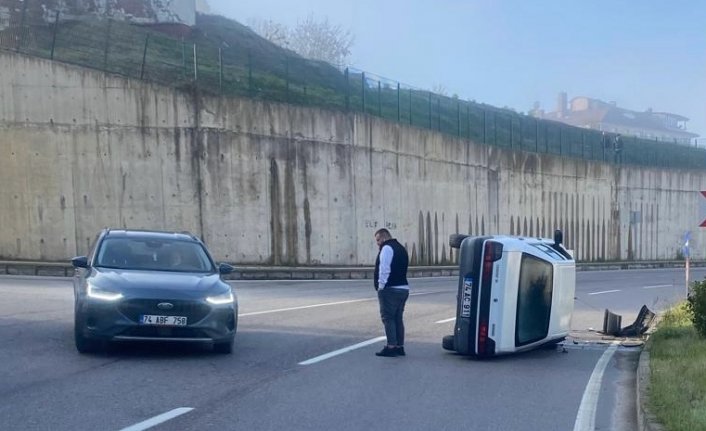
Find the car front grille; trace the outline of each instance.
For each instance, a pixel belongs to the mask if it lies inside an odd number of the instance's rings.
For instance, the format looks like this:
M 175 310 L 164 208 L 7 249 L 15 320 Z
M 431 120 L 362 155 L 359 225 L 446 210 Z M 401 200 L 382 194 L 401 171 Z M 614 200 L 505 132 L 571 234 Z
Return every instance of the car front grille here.
M 140 322 L 140 315 L 157 315 L 180 316 L 186 317 L 189 324 L 195 323 L 203 319 L 211 310 L 207 304 L 192 301 L 176 300 L 148 299 L 131 299 L 121 303 L 119 307 L 120 312 L 134 322 Z M 171 303 L 173 306 L 170 310 L 160 309 L 157 305 L 161 303 Z

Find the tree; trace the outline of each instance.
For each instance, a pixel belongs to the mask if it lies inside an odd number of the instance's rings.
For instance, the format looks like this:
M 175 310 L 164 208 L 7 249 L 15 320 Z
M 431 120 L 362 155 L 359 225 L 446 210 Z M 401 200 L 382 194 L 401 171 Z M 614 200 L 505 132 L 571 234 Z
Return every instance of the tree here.
M 262 37 L 278 45 L 291 50 L 306 58 L 324 61 L 340 66 L 345 65 L 351 53 L 354 37 L 349 30 L 345 30 L 339 25 L 332 25 L 327 18 L 318 21 L 311 13 L 305 20 L 299 21 L 295 27 L 291 29 L 284 25 L 270 20 L 250 20 L 250 27 Z
M 257 34 L 271 42 L 285 48 L 289 48 L 289 30 L 285 25 L 269 20 L 265 20 L 257 18 L 249 20 L 248 22 L 251 29 L 257 33 Z

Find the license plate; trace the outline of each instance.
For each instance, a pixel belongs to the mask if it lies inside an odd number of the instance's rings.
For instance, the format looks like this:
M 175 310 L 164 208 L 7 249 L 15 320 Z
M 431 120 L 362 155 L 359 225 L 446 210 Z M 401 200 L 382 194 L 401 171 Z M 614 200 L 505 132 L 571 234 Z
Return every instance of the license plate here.
M 140 323 L 144 325 L 172 326 L 187 326 L 187 317 L 181 316 L 173 316 L 151 315 L 141 315 L 140 319 Z

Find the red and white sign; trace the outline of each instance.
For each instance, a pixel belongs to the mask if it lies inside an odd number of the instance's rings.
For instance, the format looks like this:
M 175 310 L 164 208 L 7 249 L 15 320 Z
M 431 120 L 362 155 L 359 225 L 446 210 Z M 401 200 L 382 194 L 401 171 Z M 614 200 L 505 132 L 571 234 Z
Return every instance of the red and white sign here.
M 699 218 L 702 222 L 698 225 L 701 227 L 706 227 L 706 191 L 701 191 L 700 193 L 702 197 L 702 199 L 700 199 L 699 206 Z

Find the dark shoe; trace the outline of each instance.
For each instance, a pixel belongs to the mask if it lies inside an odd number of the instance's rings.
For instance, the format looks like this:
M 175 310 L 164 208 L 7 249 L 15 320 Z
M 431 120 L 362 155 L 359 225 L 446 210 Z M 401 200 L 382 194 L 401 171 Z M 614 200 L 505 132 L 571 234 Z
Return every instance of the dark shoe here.
M 396 352 L 398 356 L 406 356 L 406 354 L 403 346 L 399 346 L 395 348 Z
M 394 357 L 398 356 L 398 353 L 396 348 L 390 348 L 386 346 L 380 351 L 375 353 L 376 356 L 387 357 Z

